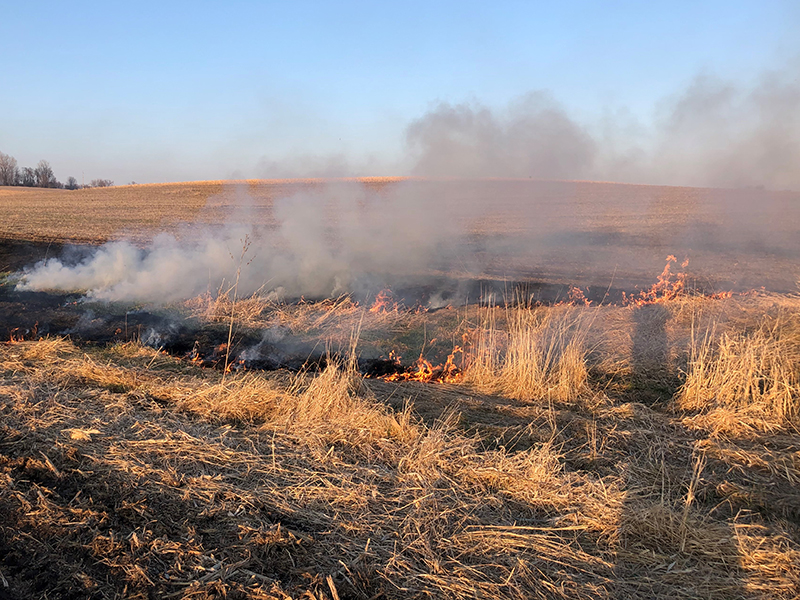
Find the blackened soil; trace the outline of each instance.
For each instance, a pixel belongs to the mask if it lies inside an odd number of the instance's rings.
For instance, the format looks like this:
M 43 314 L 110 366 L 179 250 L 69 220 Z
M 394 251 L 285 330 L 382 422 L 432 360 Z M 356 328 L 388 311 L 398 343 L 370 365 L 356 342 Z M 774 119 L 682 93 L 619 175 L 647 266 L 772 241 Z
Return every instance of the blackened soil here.
M 16 239 L 0 238 L 0 273 L 18 271 L 44 260 L 61 255 L 65 247 L 64 243 L 53 241 L 37 241 Z

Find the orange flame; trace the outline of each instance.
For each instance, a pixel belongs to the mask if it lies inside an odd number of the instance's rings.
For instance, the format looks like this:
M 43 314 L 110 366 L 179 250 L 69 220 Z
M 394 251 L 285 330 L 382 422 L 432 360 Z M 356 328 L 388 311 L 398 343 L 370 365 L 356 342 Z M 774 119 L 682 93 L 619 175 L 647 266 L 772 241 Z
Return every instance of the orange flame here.
M 422 356 L 417 359 L 414 364 L 413 370 L 401 371 L 378 377 L 386 381 L 409 381 L 445 383 L 457 383 L 463 379 L 463 374 L 462 369 L 455 364 L 455 354 L 463 354 L 463 350 L 460 346 L 456 346 L 443 365 L 434 365 Z M 388 357 L 400 367 L 400 356 L 392 351 Z
M 378 293 L 372 306 L 368 311 L 372 313 L 386 313 L 396 311 L 398 310 L 398 303 L 393 298 L 392 292 L 388 289 L 385 289 Z
M 682 272 L 672 273 L 672 263 L 677 263 L 677 258 L 673 255 L 669 255 L 666 260 L 666 264 L 656 283 L 649 290 L 645 290 L 636 295 L 626 295 L 623 291 L 623 305 L 634 306 L 640 306 L 664 302 L 675 299 L 683 293 L 685 289 L 686 272 Z M 689 265 L 689 260 L 685 259 L 680 265 L 683 270 Z
M 38 320 L 36 322 L 31 330 L 22 331 L 19 326 L 8 331 L 9 338 L 7 344 L 11 345 L 25 341 L 26 334 L 28 334 L 30 340 L 36 339 L 38 332 Z
M 578 287 L 574 286 L 570 286 L 568 296 L 569 300 L 565 303 L 559 303 L 562 304 L 567 304 L 573 306 L 591 306 L 592 302 L 586 296 L 582 289 Z

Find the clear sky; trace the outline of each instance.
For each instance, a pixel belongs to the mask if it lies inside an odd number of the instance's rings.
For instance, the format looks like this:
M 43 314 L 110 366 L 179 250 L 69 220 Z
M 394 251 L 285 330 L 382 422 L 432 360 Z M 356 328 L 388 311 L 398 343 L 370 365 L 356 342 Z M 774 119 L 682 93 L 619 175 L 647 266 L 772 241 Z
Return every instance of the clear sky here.
M 339 2 L 36 2 L 4 2 L 0 14 L 0 149 L 27 167 L 47 158 L 59 177 L 111 178 L 120 183 L 264 176 L 265 164 L 341 158 L 356 175 L 398 174 L 409 166 L 405 158 L 405 128 L 441 103 L 475 102 L 491 108 L 502 107 L 533 90 L 547 90 L 577 121 L 593 122 L 609 111 L 623 111 L 643 123 L 651 122 L 661 103 L 686 89 L 700 73 L 747 85 L 772 69 L 796 68 L 800 54 L 800 5 L 797 1 L 545 2 L 473 2 L 467 1 Z

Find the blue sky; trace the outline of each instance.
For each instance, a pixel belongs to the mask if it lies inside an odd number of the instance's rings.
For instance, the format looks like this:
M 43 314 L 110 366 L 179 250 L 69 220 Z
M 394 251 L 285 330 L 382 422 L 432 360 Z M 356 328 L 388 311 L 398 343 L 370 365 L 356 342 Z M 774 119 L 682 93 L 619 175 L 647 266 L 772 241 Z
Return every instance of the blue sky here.
M 409 168 L 404 137 L 408 124 L 442 103 L 476 103 L 498 110 L 532 90 L 546 90 L 577 122 L 594 123 L 610 110 L 648 126 L 660 109 L 702 74 L 747 86 L 771 70 L 796 69 L 800 53 L 800 5 L 796 2 L 302 2 L 119 2 L 5 2 L 2 8 L 0 51 L 4 66 L 0 82 L 0 150 L 31 166 L 45 157 L 60 177 L 110 178 L 119 183 L 263 176 L 265 162 L 298 164 L 308 157 L 340 157 L 356 175 L 399 174 Z

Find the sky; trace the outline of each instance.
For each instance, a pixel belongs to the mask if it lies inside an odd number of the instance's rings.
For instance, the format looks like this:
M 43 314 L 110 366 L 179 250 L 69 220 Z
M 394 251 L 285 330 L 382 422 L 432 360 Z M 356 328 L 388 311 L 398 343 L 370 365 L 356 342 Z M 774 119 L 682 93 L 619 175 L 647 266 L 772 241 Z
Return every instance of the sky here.
M 800 83 L 800 4 L 795 1 L 547 2 L 406 1 L 402 2 L 163 2 L 4 2 L 0 24 L 0 56 L 6 58 L 0 82 L 0 149 L 26 167 L 48 159 L 59 180 L 106 178 L 122 183 L 289 176 L 346 175 L 462 174 L 460 170 L 435 160 L 437 152 L 465 155 L 480 175 L 597 178 L 658 183 L 800 186 L 781 166 L 800 156 Z M 472 156 L 484 143 L 487 126 L 495 143 L 520 149 L 524 156 L 515 170 Z M 589 156 L 578 165 L 537 161 L 566 130 Z M 725 133 L 699 152 L 714 159 L 680 160 L 699 144 L 697 131 Z M 732 140 L 743 148 L 760 147 L 759 154 L 735 160 L 728 155 Z M 564 127 L 543 136 L 542 126 L 555 115 Z M 730 176 L 752 162 L 762 165 L 748 178 Z M 710 178 L 698 174 L 697 163 L 716 174 Z M 756 111 L 759 122 L 740 126 Z M 519 137 L 520 121 L 532 133 Z M 573 145 L 559 150 L 568 157 Z

